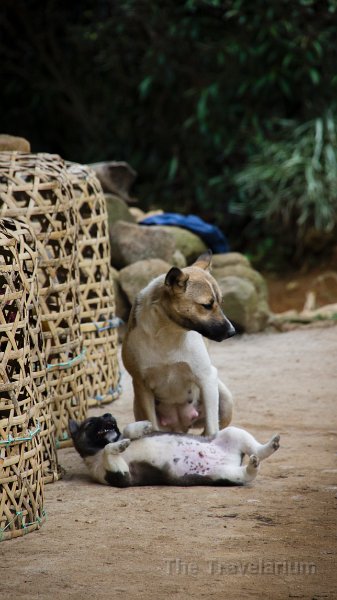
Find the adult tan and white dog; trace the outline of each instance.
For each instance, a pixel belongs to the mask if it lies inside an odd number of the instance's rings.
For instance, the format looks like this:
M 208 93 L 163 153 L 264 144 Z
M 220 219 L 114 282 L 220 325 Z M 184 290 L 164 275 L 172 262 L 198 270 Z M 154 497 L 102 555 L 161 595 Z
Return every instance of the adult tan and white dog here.
M 213 435 L 230 423 L 232 415 L 232 394 L 218 377 L 217 370 L 212 364 L 203 337 L 220 342 L 234 335 L 236 331 L 221 309 L 221 294 L 218 284 L 209 272 L 212 256 L 210 251 L 199 257 L 192 266 L 181 269 L 173 266 L 167 273 L 155 278 L 137 296 L 132 308 L 122 350 L 123 363 L 133 379 L 134 397 L 134 413 L 136 421 L 149 420 L 155 430 L 185 432 L 192 426 L 204 426 L 205 435 Z

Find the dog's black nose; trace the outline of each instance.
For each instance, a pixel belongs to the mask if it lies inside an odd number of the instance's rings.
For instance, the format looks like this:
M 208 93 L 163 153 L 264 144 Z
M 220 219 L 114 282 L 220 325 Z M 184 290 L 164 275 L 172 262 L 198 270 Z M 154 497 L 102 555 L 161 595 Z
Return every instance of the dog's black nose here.
M 230 326 L 227 333 L 227 337 L 229 338 L 234 336 L 235 334 L 236 336 L 236 331 L 233 325 L 230 322 Z

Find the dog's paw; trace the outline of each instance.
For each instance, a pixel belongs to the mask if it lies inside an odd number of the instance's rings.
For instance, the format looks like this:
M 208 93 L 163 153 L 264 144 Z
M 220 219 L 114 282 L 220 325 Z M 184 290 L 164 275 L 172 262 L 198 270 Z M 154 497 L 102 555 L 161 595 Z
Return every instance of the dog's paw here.
M 125 451 L 128 446 L 130 445 L 131 441 L 130 439 L 126 438 L 118 442 L 118 451 L 121 452 Z
M 251 455 L 249 458 L 248 468 L 249 467 L 253 469 L 257 469 L 259 465 L 259 461 L 260 462 L 257 456 L 255 455 Z
M 151 422 L 149 421 L 144 421 L 143 424 L 143 435 L 145 435 L 151 433 L 153 430 L 153 426 Z
M 153 430 L 152 423 L 149 421 L 138 421 L 128 424 L 123 431 L 123 436 L 130 439 L 135 440 L 140 438 L 149 433 Z
M 278 435 L 273 436 L 273 437 L 270 442 L 273 449 L 275 452 L 280 446 L 280 435 L 276 434 Z
M 117 454 L 122 452 L 126 450 L 126 448 L 130 445 L 131 441 L 131 440 L 126 438 L 120 441 L 107 444 L 104 449 L 106 454 Z

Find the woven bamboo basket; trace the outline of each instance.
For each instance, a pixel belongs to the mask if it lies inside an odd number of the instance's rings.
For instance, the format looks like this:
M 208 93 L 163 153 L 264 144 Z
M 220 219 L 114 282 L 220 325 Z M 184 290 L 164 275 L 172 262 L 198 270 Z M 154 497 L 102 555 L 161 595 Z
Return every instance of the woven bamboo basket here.
M 122 323 L 115 315 L 115 302 L 110 263 L 110 248 L 106 202 L 100 183 L 91 167 L 68 163 L 68 173 L 71 181 L 79 219 L 78 244 L 80 286 L 79 284 L 81 330 L 86 351 L 89 403 L 90 407 L 111 402 L 118 397 L 120 393 L 118 356 L 117 351 L 118 346 L 117 327 Z
M 87 412 L 84 360 L 85 355 L 80 327 L 78 255 L 76 247 L 78 228 L 76 208 L 73 203 L 72 190 L 64 161 L 57 156 L 46 154 L 0 153 L 0 195 L 1 199 L 0 216 L 23 217 L 32 227 L 36 235 L 39 258 L 38 269 L 39 291 L 39 308 L 41 316 L 43 336 L 47 366 L 47 384 L 49 391 L 49 410 L 53 418 L 57 448 L 71 445 L 68 432 L 68 418 L 83 420 Z
M 47 369 L 45 349 L 40 312 L 40 301 L 38 281 L 37 275 L 38 271 L 38 254 L 36 248 L 36 240 L 26 239 L 31 249 L 35 250 L 36 262 L 33 261 L 33 256 L 25 261 L 25 266 L 26 270 L 30 269 L 31 275 L 29 283 L 30 287 L 30 294 L 28 316 L 28 328 L 30 352 L 30 365 L 31 371 L 33 396 L 38 409 L 43 455 L 43 461 L 42 468 L 44 483 L 49 483 L 58 480 L 61 474 L 61 470 L 58 464 L 55 439 L 55 427 L 51 412 L 49 398 L 49 390 L 47 384 Z
M 34 238 L 26 225 L 11 219 L 2 219 L 0 223 L 0 492 L 0 541 L 22 535 L 40 527 L 45 517 L 43 506 L 44 494 L 42 442 L 41 434 L 40 411 L 42 401 L 40 391 L 34 389 L 32 369 L 29 326 L 33 295 L 36 290 L 33 285 L 36 274 L 37 255 L 34 246 Z

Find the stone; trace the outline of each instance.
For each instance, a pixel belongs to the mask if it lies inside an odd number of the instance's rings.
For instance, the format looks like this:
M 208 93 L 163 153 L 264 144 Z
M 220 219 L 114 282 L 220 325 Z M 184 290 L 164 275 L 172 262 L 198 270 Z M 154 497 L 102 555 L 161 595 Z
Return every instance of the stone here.
M 180 250 L 176 249 L 173 254 L 172 259 L 172 265 L 177 267 L 181 269 L 185 268 L 187 266 L 187 262 L 184 256 L 181 252 Z
M 133 303 L 139 291 L 145 287 L 151 280 L 160 275 L 168 272 L 172 265 L 160 259 L 152 258 L 153 259 L 141 260 L 136 262 L 122 269 L 119 274 L 119 282 L 131 305 Z
M 264 279 L 260 273 L 243 263 L 229 264 L 220 268 L 214 267 L 212 262 L 212 273 L 213 277 L 217 280 L 221 279 L 227 276 L 234 276 L 248 280 L 253 284 L 257 291 L 259 295 L 264 297 L 267 302 L 268 296 L 268 292 L 267 285 Z
M 267 325 L 271 315 L 268 303 L 268 296 L 266 283 L 263 278 L 258 272 L 243 264 L 233 264 L 223 268 L 212 270 L 212 274 L 218 282 L 223 295 L 222 307 L 226 315 L 240 331 L 251 333 L 262 331 Z
M 174 226 L 160 226 L 160 228 L 170 234 L 175 243 L 175 247 L 182 253 L 185 258 L 188 265 L 190 265 L 203 253 L 207 251 L 208 247 L 199 236 L 187 229 Z M 151 226 L 155 228 L 159 226 Z
M 116 194 L 120 196 L 127 201 L 131 201 L 129 194 L 130 189 L 137 176 L 137 172 L 127 163 L 122 161 L 111 161 L 107 162 L 92 163 L 90 166 L 95 172 L 102 186 L 104 192 Z
M 239 333 L 244 332 L 251 333 L 249 332 L 259 331 L 259 327 L 255 322 L 255 315 L 257 310 L 258 298 L 256 291 L 252 283 L 234 276 L 229 276 L 218 281 L 223 296 L 222 301 L 222 308 L 225 314 L 237 329 Z
M 212 269 L 216 269 L 232 265 L 242 264 L 248 267 L 250 266 L 250 263 L 246 256 L 240 253 L 236 252 L 229 252 L 227 253 L 214 254 L 212 258 Z
M 135 219 L 130 210 L 127 204 L 121 197 L 114 194 L 105 194 L 106 203 L 108 215 L 109 227 L 113 225 L 116 221 L 121 220 L 126 222 L 130 222 L 134 223 Z
M 146 214 L 141 208 L 132 206 L 129 210 L 130 210 L 131 215 L 134 217 L 134 221 L 137 222 L 138 222 L 144 219 L 146 215 Z
M 119 282 L 119 272 L 111 266 L 111 277 L 113 281 L 114 294 L 115 302 L 115 315 L 120 318 L 124 322 L 118 328 L 118 341 L 121 343 L 123 340 L 126 332 L 127 324 L 131 308 L 131 305 Z
M 150 258 L 158 258 L 172 264 L 172 256 L 176 249 L 173 238 L 165 231 L 161 227 L 141 226 L 123 221 L 117 221 L 110 229 L 111 259 L 112 266 L 119 269 L 138 261 Z
M 0 134 L 0 151 L 17 151 L 21 152 L 30 153 L 31 149 L 30 143 L 26 138 L 20 137 L 4 134 Z
M 115 302 L 115 312 L 116 316 L 122 319 L 126 323 L 128 319 L 131 307 L 131 305 L 128 299 L 121 286 L 119 281 L 120 275 L 118 271 L 111 266 L 110 272 L 111 270 L 111 275 L 113 282 Z
M 264 330 L 269 321 L 271 316 L 268 304 L 267 295 L 263 292 L 263 288 L 259 289 L 254 283 L 252 279 L 246 278 L 239 275 L 228 275 L 216 278 L 222 293 L 222 307 L 225 314 L 233 324 L 237 326 L 239 332 L 256 333 Z
M 152 209 L 144 213 L 144 218 L 161 215 L 165 213 L 164 212 L 162 209 Z

